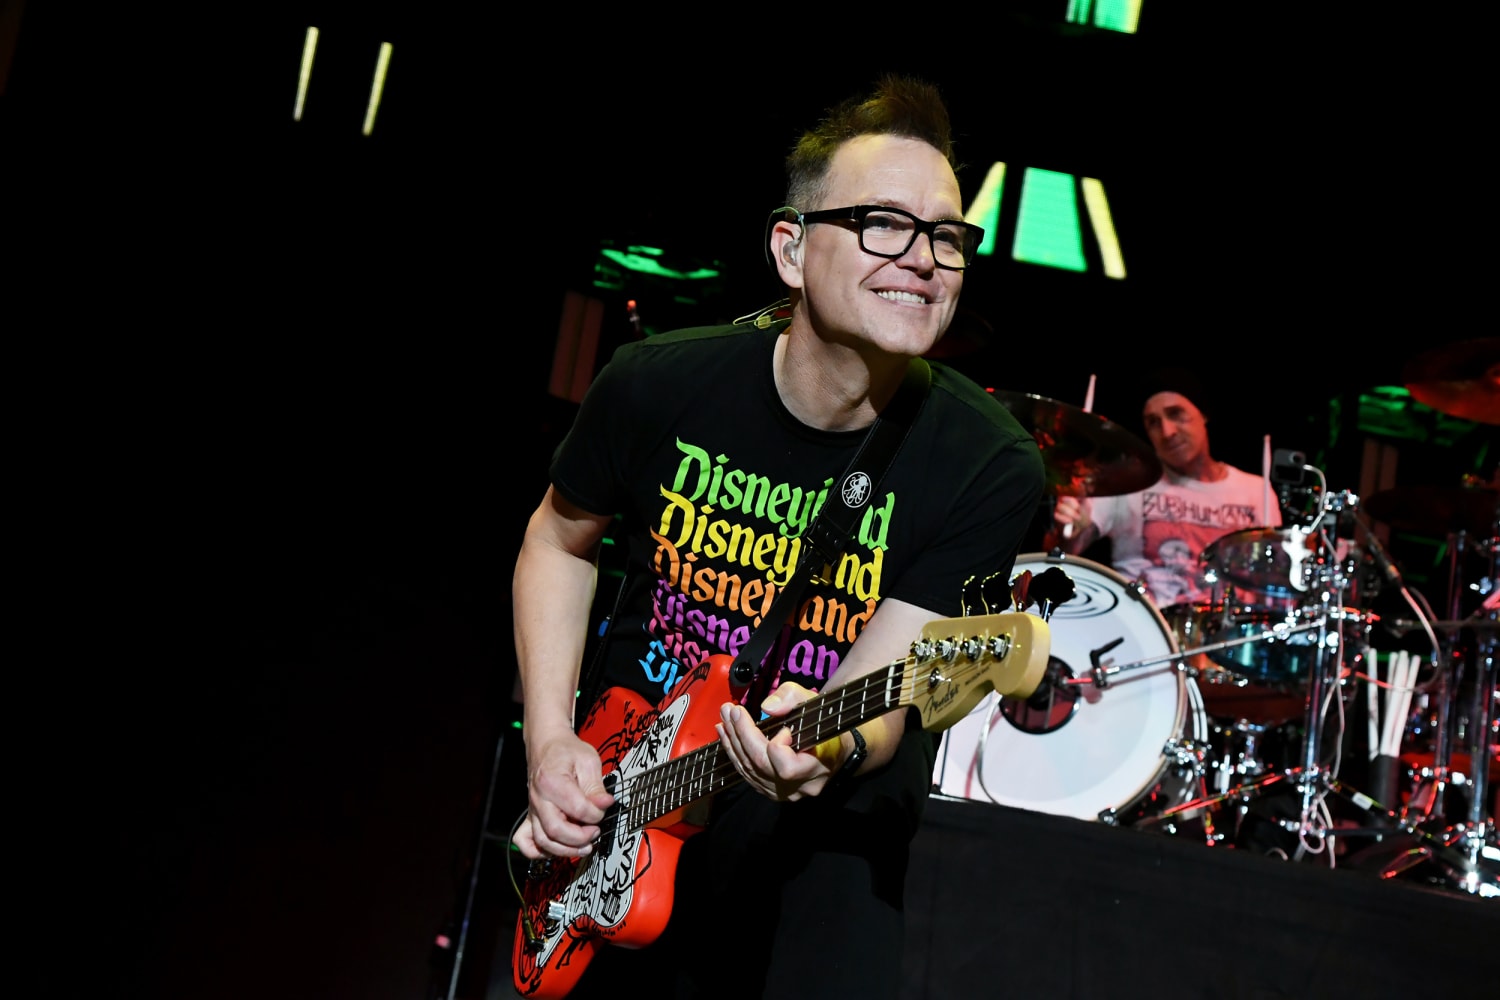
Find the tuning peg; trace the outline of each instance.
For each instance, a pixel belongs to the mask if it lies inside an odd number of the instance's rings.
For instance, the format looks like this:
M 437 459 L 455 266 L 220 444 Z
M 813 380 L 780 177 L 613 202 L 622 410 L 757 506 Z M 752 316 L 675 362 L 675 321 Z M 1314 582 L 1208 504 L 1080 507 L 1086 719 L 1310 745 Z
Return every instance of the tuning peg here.
M 1028 577 L 1026 594 L 1034 597 L 1041 617 L 1045 620 L 1049 620 L 1057 607 L 1073 598 L 1077 592 L 1072 578 L 1058 567 L 1054 566 L 1033 577 L 1028 569 L 1023 576 Z

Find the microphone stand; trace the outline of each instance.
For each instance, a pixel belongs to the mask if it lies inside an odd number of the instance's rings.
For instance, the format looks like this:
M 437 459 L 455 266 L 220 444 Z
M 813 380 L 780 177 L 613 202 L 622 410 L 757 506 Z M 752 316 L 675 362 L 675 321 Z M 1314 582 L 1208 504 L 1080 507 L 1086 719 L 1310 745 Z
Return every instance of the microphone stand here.
M 1300 841 L 1315 830 L 1325 842 L 1325 850 L 1333 850 L 1329 837 L 1363 835 L 1379 838 L 1394 832 L 1396 815 L 1385 805 L 1340 779 L 1323 761 L 1325 700 L 1343 696 L 1339 689 L 1348 643 L 1341 627 L 1330 631 L 1329 621 L 1343 622 L 1343 595 L 1348 582 L 1336 553 L 1337 526 L 1340 515 L 1357 509 L 1358 497 L 1346 491 L 1323 494 L 1321 510 L 1309 528 L 1308 537 L 1317 539 L 1322 558 L 1307 557 L 1306 583 L 1298 589 L 1317 593 L 1317 642 L 1304 710 L 1303 752 L 1300 766 L 1286 773 L 1287 778 L 1296 777 L 1301 807 L 1297 820 L 1281 820 L 1281 826 L 1296 833 Z M 1372 827 L 1325 829 L 1316 820 L 1317 811 L 1330 790 L 1346 798 L 1367 815 L 1380 817 L 1385 823 Z M 1333 514 L 1331 527 L 1319 528 L 1328 514 Z M 1338 614 L 1329 606 L 1335 597 Z

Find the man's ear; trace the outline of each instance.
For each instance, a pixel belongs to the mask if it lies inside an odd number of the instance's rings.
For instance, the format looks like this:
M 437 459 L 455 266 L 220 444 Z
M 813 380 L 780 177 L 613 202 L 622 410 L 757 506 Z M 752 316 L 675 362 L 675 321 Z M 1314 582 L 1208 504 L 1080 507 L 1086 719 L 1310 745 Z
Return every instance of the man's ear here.
M 781 279 L 788 287 L 802 288 L 802 268 L 801 261 L 803 228 L 794 221 L 782 221 L 775 224 L 772 229 L 771 240 L 775 266 Z

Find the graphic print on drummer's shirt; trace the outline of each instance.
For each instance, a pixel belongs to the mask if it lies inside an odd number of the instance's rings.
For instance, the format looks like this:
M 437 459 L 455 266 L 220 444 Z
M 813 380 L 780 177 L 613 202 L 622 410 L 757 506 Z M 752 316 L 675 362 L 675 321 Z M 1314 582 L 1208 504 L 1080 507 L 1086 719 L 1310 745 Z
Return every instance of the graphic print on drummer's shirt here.
M 680 438 L 676 444 L 681 457 L 669 480 L 659 487 L 663 505 L 651 532 L 655 545 L 650 564 L 657 578 L 651 591 L 650 650 L 640 663 L 648 682 L 665 694 L 681 675 L 716 653 L 736 655 L 764 620 L 778 593 L 793 577 L 802 548 L 802 535 L 827 498 L 831 477 L 796 484 L 735 466 L 730 455 L 716 454 Z M 881 597 L 881 575 L 897 496 L 889 491 L 866 508 L 850 549 L 838 560 L 829 586 L 810 586 L 792 619 L 790 632 L 781 636 L 770 660 L 782 664 L 769 689 L 786 679 L 820 690 L 874 611 Z
M 1200 571 L 1199 555 L 1215 541 L 1228 533 L 1256 525 L 1258 509 L 1255 504 L 1235 501 L 1212 503 L 1203 494 L 1158 488 L 1145 491 L 1142 500 L 1143 556 L 1151 564 L 1144 573 L 1152 601 L 1162 607 L 1182 601 L 1198 601 L 1206 598 L 1208 592 Z

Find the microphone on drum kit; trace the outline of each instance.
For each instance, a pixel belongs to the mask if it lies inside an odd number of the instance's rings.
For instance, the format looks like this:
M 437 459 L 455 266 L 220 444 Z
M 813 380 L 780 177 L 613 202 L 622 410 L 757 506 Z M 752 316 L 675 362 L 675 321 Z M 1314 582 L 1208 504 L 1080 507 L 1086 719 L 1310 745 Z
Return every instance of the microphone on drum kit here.
M 1403 578 L 1399 570 L 1374 531 L 1363 519 L 1359 518 L 1360 522 L 1365 528 L 1365 545 L 1379 566 L 1381 571 L 1388 581 L 1399 587 L 1404 586 Z
M 1118 646 L 1124 641 L 1124 637 L 1120 636 L 1100 647 L 1090 651 L 1089 655 L 1092 668 L 1090 677 L 1094 686 L 1100 690 L 1107 688 L 1109 683 L 1108 676 L 1111 672 L 1118 672 L 1118 668 L 1108 668 L 1103 663 L 1103 656 Z
M 1288 538 L 1280 543 L 1290 561 L 1288 577 L 1291 585 L 1294 589 L 1304 592 L 1308 589 L 1308 572 L 1304 565 L 1309 554 L 1309 549 L 1307 543 L 1308 531 L 1293 524 L 1288 531 Z

